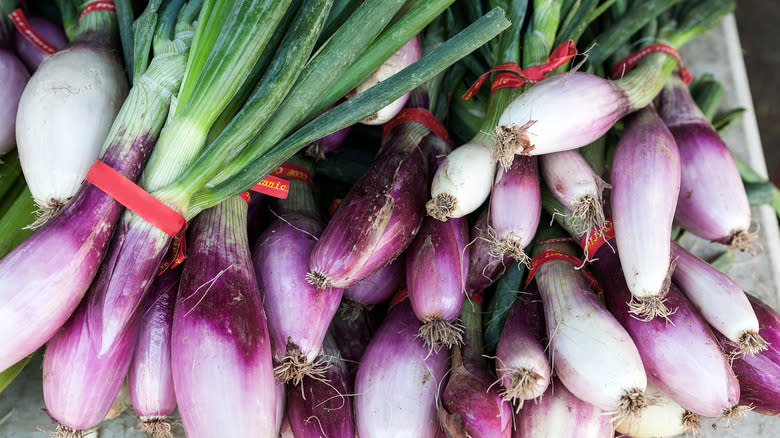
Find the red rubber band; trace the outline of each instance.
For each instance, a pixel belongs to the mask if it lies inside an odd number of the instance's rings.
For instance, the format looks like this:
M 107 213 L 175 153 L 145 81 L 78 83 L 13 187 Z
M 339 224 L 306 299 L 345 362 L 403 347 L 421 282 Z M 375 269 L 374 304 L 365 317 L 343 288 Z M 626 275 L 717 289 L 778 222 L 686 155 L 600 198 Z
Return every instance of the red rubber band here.
M 187 223 L 182 215 L 150 194 L 123 175 L 101 161 L 97 159 L 91 167 L 85 179 L 118 202 L 170 236 L 173 237 L 186 227 Z
M 420 108 L 404 108 L 396 117 L 384 124 L 381 138 L 383 143 L 392 129 L 399 124 L 403 122 L 409 122 L 411 121 L 420 123 L 424 125 L 432 132 L 450 146 L 454 146 L 454 142 L 450 136 L 448 131 L 434 115 L 427 110 Z
M 690 84 L 692 80 L 692 76 L 690 72 L 683 64 L 681 57 L 674 47 L 661 43 L 657 43 L 643 48 L 625 57 L 616 64 L 611 71 L 610 76 L 613 79 L 621 78 L 625 73 L 633 68 L 645 57 L 653 53 L 664 53 L 674 58 L 678 63 L 679 69 L 679 73 L 686 85 Z
M 490 74 L 497 71 L 508 71 L 512 73 L 503 73 L 496 76 L 491 86 L 491 92 L 497 89 L 507 87 L 519 87 L 524 85 L 529 82 L 534 83 L 538 82 L 544 79 L 546 75 L 555 69 L 563 65 L 577 54 L 577 50 L 573 41 L 569 40 L 556 47 L 546 61 L 542 64 L 523 69 L 517 63 L 504 63 L 492 68 L 479 77 L 471 87 L 464 94 L 462 98 L 466 100 L 470 99 L 476 94 L 487 79 Z
M 116 8 L 113 0 L 98 0 L 91 2 L 84 7 L 79 17 L 79 22 L 88 14 L 94 12 L 100 11 L 104 11 L 116 13 Z
M 571 262 L 576 266 L 583 266 L 584 262 L 578 258 L 552 249 L 546 249 L 532 259 L 529 270 L 529 273 L 525 283 L 524 287 L 527 288 L 541 266 L 548 262 L 556 260 L 562 260 Z M 585 269 L 581 269 L 579 270 L 594 290 L 598 292 L 602 290 L 597 280 L 590 272 Z
M 31 43 L 37 48 L 43 52 L 50 55 L 57 52 L 57 48 L 50 43 L 31 26 L 25 16 L 21 8 L 16 8 L 9 16 L 19 32 Z
M 588 232 L 581 240 L 580 245 L 583 249 L 588 259 L 593 259 L 600 248 L 610 240 L 615 237 L 615 232 L 612 217 L 606 219 L 603 228 L 598 226 L 597 226 L 590 230 Z

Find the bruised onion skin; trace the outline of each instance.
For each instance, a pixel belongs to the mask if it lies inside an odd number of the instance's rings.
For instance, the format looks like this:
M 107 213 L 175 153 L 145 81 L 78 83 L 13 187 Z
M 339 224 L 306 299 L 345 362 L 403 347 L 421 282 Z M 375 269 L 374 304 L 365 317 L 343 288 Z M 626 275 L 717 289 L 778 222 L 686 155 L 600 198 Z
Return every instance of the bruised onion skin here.
M 146 299 L 143 314 L 142 312 L 138 338 L 128 374 L 129 390 L 134 410 L 143 421 L 157 417 L 166 417 L 171 415 L 176 407 L 176 400 L 171 369 L 171 332 L 174 308 L 182 268 L 178 267 L 166 271 L 156 278 Z
M 333 287 L 344 288 L 349 287 L 372 274 L 402 253 L 414 238 L 422 222 L 427 191 L 427 164 L 423 153 L 417 146 L 428 130 L 417 123 L 405 123 L 396 127 L 376 159 L 341 202 L 312 251 L 309 263 L 311 281 L 321 288 Z
M 237 437 L 274 437 L 276 422 L 276 392 L 268 330 L 249 250 L 246 232 L 246 202 L 239 197 L 235 197 L 201 213 L 191 224 L 188 245 L 188 258 L 185 263 L 175 309 L 171 344 L 173 377 L 178 407 L 187 436 L 192 438 L 224 436 Z
M 105 355 L 100 353 L 100 344 L 95 342 L 89 333 L 86 302 L 82 302 L 76 311 L 48 343 L 43 363 L 43 393 L 48 415 L 69 431 L 82 431 L 97 426 L 110 410 L 120 390 L 128 371 L 138 335 L 139 319 L 137 315 L 130 321 Z
M 729 244 L 741 233 L 748 233 L 751 223 L 751 212 L 746 192 L 733 156 L 717 132 L 695 103 L 683 81 L 673 75 L 660 94 L 658 113 L 673 135 L 679 148 L 681 168 L 681 185 L 674 218 L 675 222 L 688 231 L 708 240 Z
M 410 303 L 406 300 L 391 308 L 381 326 L 372 339 L 362 358 L 355 381 L 355 408 L 357 435 L 363 438 L 409 436 L 432 438 L 436 436 L 439 429 L 436 413 L 436 406 L 449 365 L 447 351 L 431 352 L 417 336 L 421 324 L 413 313 Z
M 750 406 L 756 411 L 765 415 L 780 416 L 780 314 L 770 306 L 753 295 L 747 294 L 748 299 L 758 319 L 760 328 L 759 333 L 769 344 L 768 349 L 753 355 L 740 354 L 737 345 L 717 333 L 715 335 L 723 348 L 732 359 L 731 366 L 739 381 L 740 395 L 740 404 Z
M 668 282 L 671 249 L 670 245 L 672 224 L 680 186 L 680 158 L 674 138 L 651 106 L 647 106 L 629 117 L 614 156 L 611 179 L 611 205 L 616 241 L 620 256 L 620 262 L 626 274 L 626 280 L 631 294 L 642 305 L 656 300 L 656 306 L 636 309 L 635 313 L 644 319 L 651 319 L 657 316 L 663 316 L 665 312 L 662 301 Z
M 513 438 L 549 438 L 553 437 L 568 438 L 612 438 L 614 434 L 614 427 L 608 413 L 591 404 L 583 401 L 574 396 L 561 382 L 558 378 L 554 378 L 542 396 L 523 405 L 523 409 L 516 416 L 517 427 L 513 433 Z
M 37 70 L 37 68 L 49 54 L 41 50 L 21 33 L 17 29 L 14 33 L 14 47 L 20 58 L 31 71 Z M 64 47 L 67 43 L 66 37 L 63 31 L 60 27 L 44 18 L 32 16 L 34 17 L 27 17 L 27 20 L 30 25 L 44 40 L 57 49 Z
M 596 268 L 604 289 L 604 296 L 607 307 L 631 336 L 639 351 L 648 377 L 648 381 L 687 410 L 705 417 L 720 417 L 728 409 L 736 405 L 740 399 L 739 385 L 732 369 L 709 328 L 686 297 L 672 283 L 667 296 L 667 304 L 674 312 L 665 318 L 655 318 L 649 321 L 641 321 L 631 314 L 628 303 L 631 297 L 624 278 L 618 256 L 608 246 L 604 246 L 596 253 L 599 260 Z

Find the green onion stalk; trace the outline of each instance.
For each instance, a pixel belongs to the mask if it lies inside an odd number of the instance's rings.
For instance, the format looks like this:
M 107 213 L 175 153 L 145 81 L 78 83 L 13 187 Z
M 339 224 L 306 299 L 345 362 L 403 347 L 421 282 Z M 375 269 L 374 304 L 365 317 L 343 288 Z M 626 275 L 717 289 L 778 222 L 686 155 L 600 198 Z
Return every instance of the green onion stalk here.
M 84 183 L 73 198 L 60 213 L 0 260 L 0 306 L 4 311 L 0 324 L 0 331 L 7 340 L 0 345 L 0 369 L 4 369 L 24 358 L 45 343 L 63 324 L 79 303 L 96 275 L 122 210 L 121 205 L 92 184 Z M 170 104 L 180 86 L 187 60 L 187 55 L 192 37 L 192 23 L 202 2 L 195 0 L 182 7 L 176 23 L 158 26 L 154 56 L 142 75 L 135 77 L 133 85 L 106 138 L 99 160 L 132 181 L 138 178 L 144 163 L 159 135 L 170 109 Z

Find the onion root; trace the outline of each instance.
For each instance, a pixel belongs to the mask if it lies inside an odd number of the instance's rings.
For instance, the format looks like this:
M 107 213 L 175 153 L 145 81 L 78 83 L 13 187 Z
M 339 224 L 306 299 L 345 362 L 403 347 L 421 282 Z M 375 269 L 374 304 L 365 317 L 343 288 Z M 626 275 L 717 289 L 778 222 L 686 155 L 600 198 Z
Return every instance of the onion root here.
M 443 193 L 430 200 L 426 204 L 426 210 L 428 215 L 440 221 L 444 222 L 450 217 L 451 217 L 457 206 L 457 199 L 451 195 L 446 193 Z
M 437 315 L 433 315 L 426 318 L 419 330 L 417 337 L 421 338 L 430 351 L 437 353 L 444 345 L 448 348 L 461 345 L 464 329 L 463 325 L 456 321 L 448 321 Z

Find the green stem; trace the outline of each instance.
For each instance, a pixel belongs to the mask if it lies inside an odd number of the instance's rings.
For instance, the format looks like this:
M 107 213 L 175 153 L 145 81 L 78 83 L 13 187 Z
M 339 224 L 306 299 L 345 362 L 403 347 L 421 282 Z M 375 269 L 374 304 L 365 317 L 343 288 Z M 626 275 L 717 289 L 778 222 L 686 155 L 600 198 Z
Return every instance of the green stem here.
M 132 41 L 133 47 L 126 50 L 133 53 L 133 57 L 126 66 L 131 78 L 141 76 L 148 66 L 153 38 L 158 19 L 158 10 L 163 0 L 153 0 L 148 3 L 146 8 L 133 24 L 134 35 L 132 37 Z
M 32 355 L 30 355 L 0 373 L 0 393 L 13 381 L 24 368 L 32 357 Z
M 484 325 L 484 338 L 486 353 L 490 355 L 494 354 L 496 350 L 499 337 L 508 317 L 510 311 L 521 288 L 522 282 L 526 272 L 526 266 L 521 263 L 515 262 L 508 267 L 505 274 L 497 281 L 495 291 L 487 309 L 488 318 Z M 532 248 L 523 249 L 527 254 L 531 254 Z
M 481 363 L 483 360 L 482 321 L 482 306 L 476 302 L 471 300 L 466 300 L 463 305 L 460 315 L 460 319 L 465 328 L 464 335 L 464 345 L 462 351 L 464 361 L 474 363 Z
M 500 33 L 510 25 L 502 10 L 494 9 L 479 20 L 404 70 L 338 106 L 299 129 L 276 146 L 266 145 L 258 151 L 249 165 L 218 186 L 203 189 L 193 197 L 192 212 L 196 212 L 209 207 L 254 185 L 259 176 L 268 174 L 304 146 L 330 133 L 351 125 L 384 107 L 408 91 L 421 85 L 460 59 Z
M 561 6 L 564 0 L 534 0 L 533 7 L 533 15 L 525 34 L 523 49 L 523 67 L 526 68 L 537 65 L 542 64 L 551 53 L 560 21 Z
M 118 22 L 116 13 L 109 11 L 95 11 L 87 14 L 80 19 L 72 39 L 73 42 L 82 41 L 86 41 L 102 45 L 112 49 L 120 50 Z M 84 0 L 79 10 L 83 10 L 84 7 L 89 4 L 91 0 Z
M 60 13 L 63 25 L 63 29 L 68 40 L 72 42 L 76 35 L 78 27 L 78 10 L 71 0 L 56 0 L 57 7 Z
M 24 178 L 15 178 L 13 183 L 8 189 L 6 193 L 0 200 L 0 217 L 5 216 L 10 210 L 16 198 L 24 191 L 27 186 Z
M 28 188 L 24 185 L 21 191 L 14 199 L 7 212 L 0 217 L 0 260 L 33 233 L 33 229 L 24 228 L 35 221 L 36 217 L 34 213 L 38 208 Z
M 132 83 L 133 77 L 133 61 L 134 45 L 133 25 L 134 17 L 132 0 L 114 0 L 116 10 L 120 40 L 122 48 L 123 58 L 128 76 L 129 82 Z

